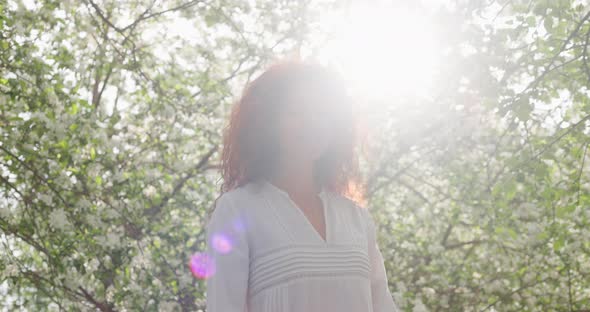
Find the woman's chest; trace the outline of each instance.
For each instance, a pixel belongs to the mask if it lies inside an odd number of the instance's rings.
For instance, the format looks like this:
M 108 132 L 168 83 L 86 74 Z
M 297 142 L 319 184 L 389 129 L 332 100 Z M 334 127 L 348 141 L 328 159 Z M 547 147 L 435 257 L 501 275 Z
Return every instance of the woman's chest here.
M 268 201 L 277 205 L 273 207 L 265 207 L 264 213 L 251 215 L 249 236 L 250 256 L 250 263 L 249 290 L 250 296 L 254 296 L 268 289 L 303 278 L 358 279 L 368 282 L 370 271 L 366 232 L 361 218 L 351 213 L 338 211 L 339 206 L 327 200 L 325 212 L 326 242 L 322 239 L 302 213 L 295 211 L 288 206 L 278 206 L 285 204 L 278 201 Z
M 316 245 L 320 247 L 339 246 L 358 246 L 366 250 L 367 242 L 366 226 L 363 222 L 360 211 L 355 211 L 356 207 L 349 207 L 328 196 L 322 197 L 322 213 L 313 216 L 307 215 L 302 211 L 289 199 L 279 196 L 260 195 L 253 204 L 257 207 L 250 207 L 248 215 L 248 234 L 251 257 L 255 257 L 268 251 L 290 245 Z

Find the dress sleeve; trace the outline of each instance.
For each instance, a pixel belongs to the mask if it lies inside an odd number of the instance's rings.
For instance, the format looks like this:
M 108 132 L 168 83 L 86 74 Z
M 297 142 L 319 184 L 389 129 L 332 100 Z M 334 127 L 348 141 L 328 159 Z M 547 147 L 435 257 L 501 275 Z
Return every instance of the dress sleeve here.
M 230 195 L 226 193 L 217 200 L 216 206 L 207 225 L 206 231 L 207 247 L 207 254 L 212 258 L 213 273 L 206 279 L 206 312 L 240 312 L 247 311 L 247 295 L 249 272 L 249 248 L 243 219 L 238 213 Z
M 374 312 L 402 312 L 394 301 L 391 293 L 388 287 L 388 280 L 384 264 L 384 260 L 376 239 L 376 227 L 372 216 L 365 208 L 365 215 L 367 219 L 368 248 L 371 270 L 370 276 L 371 282 L 371 289 L 373 309 Z

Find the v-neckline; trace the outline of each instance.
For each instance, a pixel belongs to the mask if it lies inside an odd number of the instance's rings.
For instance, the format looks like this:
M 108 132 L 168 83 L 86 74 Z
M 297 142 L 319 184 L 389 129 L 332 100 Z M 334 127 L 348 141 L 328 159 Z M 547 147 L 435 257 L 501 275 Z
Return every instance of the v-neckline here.
M 318 194 L 322 204 L 322 210 L 324 217 L 325 240 L 322 236 L 316 229 L 306 215 L 292 199 L 288 193 L 280 188 L 271 183 L 267 181 L 263 182 L 272 189 L 285 197 L 288 201 L 290 205 L 303 220 L 306 225 L 311 231 L 316 239 L 320 241 L 323 245 L 327 245 L 330 241 L 329 230 L 329 223 L 327 209 L 327 204 L 326 197 L 327 193 L 324 187 L 322 186 L 321 190 Z

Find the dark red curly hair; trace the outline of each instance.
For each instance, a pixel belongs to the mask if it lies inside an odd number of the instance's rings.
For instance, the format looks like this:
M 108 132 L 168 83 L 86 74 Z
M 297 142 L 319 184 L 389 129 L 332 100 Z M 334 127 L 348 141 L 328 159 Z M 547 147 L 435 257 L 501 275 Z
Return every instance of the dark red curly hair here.
M 303 61 L 298 60 L 284 60 L 273 64 L 254 80 L 247 85 L 238 101 L 232 107 L 228 123 L 224 129 L 221 165 L 221 174 L 223 181 L 218 199 L 224 193 L 252 181 L 268 178 L 276 168 L 275 164 L 278 156 L 278 148 L 276 116 L 284 106 L 286 94 L 296 85 L 307 85 L 304 83 L 317 83 L 336 104 L 332 106 L 339 118 L 332 127 L 336 127 L 336 137 L 325 154 L 318 159 L 314 167 L 314 175 L 320 185 L 330 191 L 338 193 L 364 206 L 365 202 L 365 186 L 360 174 L 359 165 L 359 154 L 365 152 L 360 124 L 354 102 L 347 92 L 346 84 L 340 75 L 335 71 L 316 62 Z

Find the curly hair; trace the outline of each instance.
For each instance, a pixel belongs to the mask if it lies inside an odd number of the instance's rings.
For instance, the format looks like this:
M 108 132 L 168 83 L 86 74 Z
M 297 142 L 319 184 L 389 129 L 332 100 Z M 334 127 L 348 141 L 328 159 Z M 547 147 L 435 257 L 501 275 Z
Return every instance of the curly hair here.
M 221 176 L 223 180 L 218 199 L 224 193 L 252 181 L 267 178 L 277 169 L 276 164 L 279 154 L 279 144 L 277 136 L 277 115 L 284 106 L 287 93 L 296 86 L 308 87 L 314 84 L 314 90 L 318 90 L 331 99 L 333 114 L 337 114 L 334 124 L 336 136 L 326 151 L 314 164 L 314 176 L 319 184 L 330 191 L 338 193 L 364 206 L 365 187 L 360 174 L 359 165 L 359 154 L 365 151 L 363 147 L 362 133 L 355 109 L 355 103 L 348 94 L 345 82 L 337 72 L 316 62 L 290 59 L 274 63 L 255 79 L 247 84 L 241 96 L 233 106 L 223 134 L 223 147 L 221 157 Z

